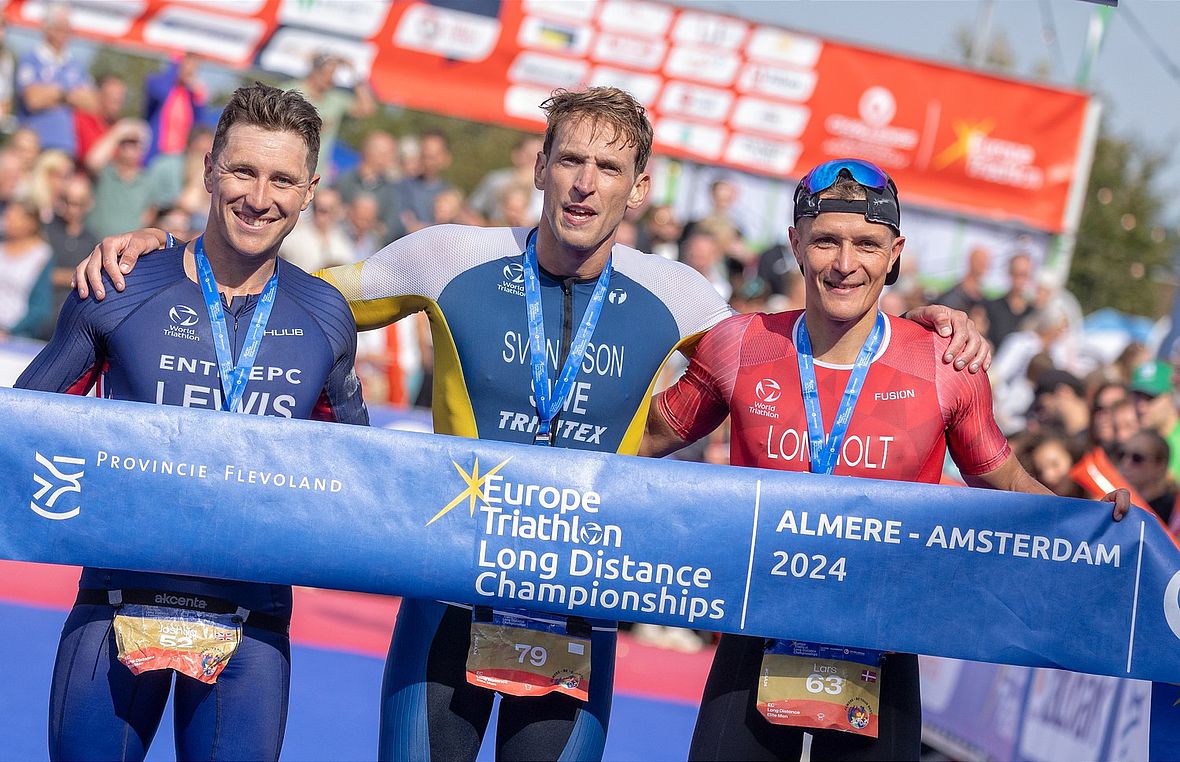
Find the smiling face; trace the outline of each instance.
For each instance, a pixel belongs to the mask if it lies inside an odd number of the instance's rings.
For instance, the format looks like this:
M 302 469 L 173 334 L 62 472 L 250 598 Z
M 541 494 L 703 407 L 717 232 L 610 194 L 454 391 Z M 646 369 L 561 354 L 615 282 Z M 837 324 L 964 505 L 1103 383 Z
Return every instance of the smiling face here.
M 803 218 L 789 232 L 792 249 L 803 271 L 806 288 L 806 306 L 808 311 L 835 323 L 854 324 L 875 314 L 886 276 L 904 247 L 905 238 L 897 235 L 886 225 L 868 222 L 859 213 L 827 212 L 812 218 Z
M 296 132 L 268 130 L 252 124 L 241 123 L 230 126 L 223 146 L 217 155 L 206 154 L 204 185 L 211 195 L 209 222 L 206 234 L 208 247 L 222 243 L 244 257 L 274 257 L 282 241 L 298 221 L 299 213 L 311 203 L 319 176 L 311 176 L 307 165 L 308 149 L 303 139 Z
M 611 124 L 584 117 L 562 124 L 557 130 L 549 152 L 537 156 L 534 172 L 535 186 L 544 192 L 543 212 L 539 231 L 538 256 L 543 266 L 555 274 L 586 276 L 596 274 L 604 265 L 619 225 L 627 209 L 641 206 L 650 188 L 650 176 L 636 171 L 637 147 L 628 144 Z

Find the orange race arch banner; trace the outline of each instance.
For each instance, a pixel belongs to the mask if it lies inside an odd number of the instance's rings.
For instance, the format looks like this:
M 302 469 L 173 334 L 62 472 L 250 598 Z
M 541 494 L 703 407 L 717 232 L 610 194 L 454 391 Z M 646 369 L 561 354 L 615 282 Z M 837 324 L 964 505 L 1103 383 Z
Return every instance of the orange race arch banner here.
M 128 0 L 124 2 L 78 4 L 70 11 L 77 33 L 119 45 L 164 51 L 195 50 L 232 67 L 255 67 L 292 76 L 302 75 L 313 52 L 329 50 L 349 59 L 360 76 L 369 76 L 380 99 L 410 108 L 530 130 L 543 126 L 539 104 L 556 88 L 610 83 L 629 90 L 650 109 L 659 154 L 781 178 L 796 178 L 808 167 L 832 157 L 854 155 L 874 160 L 893 175 L 909 200 L 926 207 L 1057 233 L 1068 228 L 1067 209 L 1086 175 L 1088 95 L 1079 92 L 1043 86 L 819 38 L 784 28 L 662 2 L 631 0 L 390 0 L 381 3 L 338 0 L 236 0 L 231 4 L 184 0 Z M 44 14 L 45 0 L 12 0 L 3 13 L 14 24 L 37 25 Z M 782 21 L 789 25 L 793 13 L 815 12 L 799 4 L 783 4 Z

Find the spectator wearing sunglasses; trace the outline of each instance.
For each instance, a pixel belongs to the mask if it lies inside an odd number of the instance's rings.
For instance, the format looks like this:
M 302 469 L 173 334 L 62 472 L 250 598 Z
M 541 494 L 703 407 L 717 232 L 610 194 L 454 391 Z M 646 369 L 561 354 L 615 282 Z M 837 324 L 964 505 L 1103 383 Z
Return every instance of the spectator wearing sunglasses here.
M 1120 472 L 1162 520 L 1166 524 L 1172 519 L 1177 495 L 1177 487 L 1168 470 L 1168 466 L 1171 450 L 1167 441 L 1152 429 L 1143 429 L 1132 437 L 1118 452 L 1117 464 Z
M 1129 390 L 1122 384 L 1115 382 L 1101 383 L 1093 392 L 1090 409 L 1090 438 L 1088 449 L 1099 447 L 1112 456 L 1117 449 L 1116 430 L 1114 411 L 1119 404 L 1129 399 Z
M 1153 360 L 1135 367 L 1130 386 L 1142 426 L 1155 431 L 1167 441 L 1171 450 L 1169 469 L 1174 479 L 1180 479 L 1180 413 L 1177 409 L 1173 394 L 1173 369 L 1169 364 L 1158 360 Z

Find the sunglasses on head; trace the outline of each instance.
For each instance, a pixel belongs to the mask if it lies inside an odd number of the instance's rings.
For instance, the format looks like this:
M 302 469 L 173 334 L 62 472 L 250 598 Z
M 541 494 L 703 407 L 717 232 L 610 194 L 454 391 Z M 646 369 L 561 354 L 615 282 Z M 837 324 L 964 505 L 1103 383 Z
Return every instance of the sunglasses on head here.
M 877 190 L 883 190 L 891 185 L 892 181 L 884 171 L 872 163 L 857 159 L 837 159 L 819 165 L 811 170 L 802 180 L 800 184 L 809 194 L 818 193 L 831 187 L 836 181 L 842 171 L 846 171 L 859 185 Z
M 900 209 L 896 185 L 884 171 L 871 162 L 853 158 L 843 158 L 826 162 L 815 167 L 804 176 L 795 189 L 793 217 L 796 226 L 802 217 L 815 217 L 824 212 L 839 212 L 861 214 L 867 222 L 887 225 L 900 236 Z M 821 194 L 835 184 L 844 173 L 864 189 L 865 198 L 861 200 L 847 200 L 836 198 L 822 198 Z M 887 275 L 885 285 L 891 285 L 897 281 L 900 271 L 900 256 Z

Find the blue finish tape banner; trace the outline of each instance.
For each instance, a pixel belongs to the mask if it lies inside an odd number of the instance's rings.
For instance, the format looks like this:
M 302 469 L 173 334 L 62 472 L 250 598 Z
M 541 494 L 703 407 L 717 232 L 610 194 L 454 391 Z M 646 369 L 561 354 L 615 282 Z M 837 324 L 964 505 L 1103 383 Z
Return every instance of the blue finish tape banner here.
M 394 594 L 621 619 L 1180 683 L 1180 552 L 1151 514 L 1138 509 L 1117 525 L 1109 519 L 1109 506 L 1088 501 L 677 462 L 44 394 L 0 389 L 0 558 L 156 571 Z

